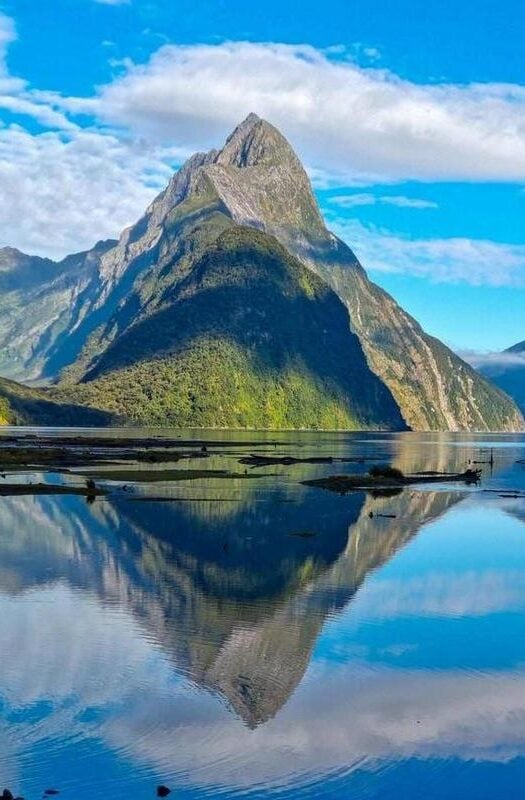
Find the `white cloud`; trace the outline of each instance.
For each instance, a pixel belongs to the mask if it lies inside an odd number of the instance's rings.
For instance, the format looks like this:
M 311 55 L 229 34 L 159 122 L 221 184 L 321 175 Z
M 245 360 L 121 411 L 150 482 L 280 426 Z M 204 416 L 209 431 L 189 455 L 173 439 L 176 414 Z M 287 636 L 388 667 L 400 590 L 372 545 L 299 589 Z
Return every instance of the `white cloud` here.
M 30 91 L 26 81 L 10 74 L 6 59 L 9 47 L 17 38 L 16 26 L 13 20 L 0 12 L 0 108 L 19 115 L 31 117 L 45 127 L 73 130 L 77 127 L 63 112 L 56 107 L 56 102 L 49 102 L 49 97 L 36 91 Z M 56 93 L 53 97 L 57 99 Z
M 11 18 L 0 12 L 0 69 L 5 69 L 5 65 L 4 65 L 7 48 L 17 38 L 16 34 L 16 30 L 14 22 Z
M 409 275 L 420 278 L 426 278 L 436 282 L 461 283 L 499 287 L 508 286 L 525 287 L 525 245 L 511 245 L 489 241 L 464 238 L 424 239 L 411 239 L 402 237 L 386 230 L 372 226 L 366 226 L 357 221 L 333 217 L 330 226 L 341 238 L 348 242 L 360 260 L 368 270 Z
M 495 376 L 500 372 L 510 369 L 519 368 L 525 369 L 525 350 L 521 352 L 478 352 L 470 350 L 462 350 L 459 355 L 477 369 L 484 369 L 490 372 L 491 375 Z
M 25 85 L 24 82 L 10 76 L 8 72 L 6 61 L 7 52 L 10 44 L 16 41 L 17 36 L 15 24 L 12 19 L 8 17 L 0 11 L 0 100 L 5 93 L 20 91 Z
M 375 195 L 371 193 L 356 193 L 349 195 L 338 195 L 327 198 L 330 204 L 345 208 L 350 208 L 358 206 L 385 205 L 389 205 L 402 208 L 425 209 L 434 209 L 439 207 L 436 202 L 421 199 L 408 197 L 400 195 Z
M 123 125 L 159 141 L 203 147 L 214 144 L 251 110 L 277 124 L 292 140 L 307 163 L 317 170 L 337 174 L 342 181 L 355 177 L 388 179 L 520 181 L 525 180 L 525 86 L 493 84 L 452 85 L 420 85 L 405 81 L 389 71 L 361 67 L 349 61 L 333 58 L 309 46 L 229 42 L 217 45 L 164 46 L 144 65 L 128 65 L 126 73 L 100 91 L 99 112 L 106 120 Z
M 0 191 L 2 206 L 0 221 L 0 246 L 16 246 L 24 251 L 58 258 L 68 253 L 91 247 L 98 239 L 115 237 L 129 224 L 136 221 L 152 199 L 166 183 L 172 170 L 162 161 L 163 153 L 152 148 L 142 148 L 140 143 L 122 141 L 108 134 L 80 130 L 68 135 L 51 131 L 34 136 L 17 126 L 0 129 Z
M 10 75 L 5 60 L 8 47 L 17 37 L 14 22 L 0 13 L 0 107 L 37 122 L 43 132 L 33 133 L 19 126 L 0 127 L 0 197 L 4 211 L 0 223 L 0 243 L 55 257 L 90 246 L 96 239 L 118 235 L 122 227 L 136 220 L 170 175 L 172 161 L 180 161 L 196 149 L 219 145 L 226 133 L 252 109 L 276 123 L 292 139 L 317 184 L 355 184 L 378 177 L 384 182 L 412 177 L 426 179 L 519 180 L 525 177 L 525 88 L 517 86 L 415 86 L 384 70 L 364 69 L 341 54 L 276 44 L 224 43 L 216 46 L 162 47 L 146 65 L 138 66 L 127 60 L 120 63 L 121 76 L 89 98 L 63 97 Z M 335 229 L 354 247 L 366 267 L 379 271 L 402 272 L 436 280 L 523 286 L 525 270 L 525 248 L 464 239 L 410 241 L 393 233 L 334 218 Z M 379 196 L 365 192 L 335 199 L 340 206 L 376 203 L 413 208 L 433 208 L 431 201 L 392 194 Z
M 7 16 L 0 14 L 0 108 L 37 122 L 43 131 L 34 134 L 20 125 L 0 125 L 0 199 L 3 207 L 0 222 L 0 246 L 15 246 L 24 251 L 59 258 L 70 252 L 92 247 L 96 240 L 118 236 L 122 229 L 138 219 L 153 197 L 164 187 L 172 172 L 169 162 L 182 160 L 187 153 L 161 147 L 136 137 L 116 136 L 114 132 L 95 127 L 84 129 L 73 121 L 76 114 L 90 114 L 92 101 L 72 98 L 66 102 L 56 93 L 29 88 L 24 80 L 10 77 L 5 60 L 8 45 L 16 39 L 15 25 Z

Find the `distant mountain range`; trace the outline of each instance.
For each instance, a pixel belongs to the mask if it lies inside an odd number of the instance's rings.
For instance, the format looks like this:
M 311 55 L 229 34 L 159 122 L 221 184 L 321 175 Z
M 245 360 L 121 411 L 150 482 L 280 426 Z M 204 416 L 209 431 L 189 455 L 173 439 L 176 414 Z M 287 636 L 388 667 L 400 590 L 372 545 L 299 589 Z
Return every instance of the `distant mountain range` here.
M 523 413 L 525 413 L 525 340 L 502 352 L 499 356 L 478 368 L 483 374 L 515 400 Z
M 372 283 L 350 249 L 326 228 L 304 169 L 287 141 L 273 126 L 252 114 L 231 134 L 222 150 L 192 156 L 134 226 L 124 231 L 118 242 L 100 242 L 92 251 L 71 256 L 59 263 L 28 256 L 9 248 L 0 251 L 0 374 L 15 380 L 55 384 L 41 396 L 54 402 L 100 409 L 117 418 L 143 424 L 234 427 L 453 430 L 522 430 L 525 424 L 518 408 L 506 395 L 419 326 L 389 295 Z

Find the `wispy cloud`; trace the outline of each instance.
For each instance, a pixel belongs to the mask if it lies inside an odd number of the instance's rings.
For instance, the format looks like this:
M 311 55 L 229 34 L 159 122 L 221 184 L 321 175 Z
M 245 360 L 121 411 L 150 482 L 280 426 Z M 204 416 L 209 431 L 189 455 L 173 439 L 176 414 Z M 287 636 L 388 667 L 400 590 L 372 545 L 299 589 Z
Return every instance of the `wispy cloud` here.
M 434 209 L 438 208 L 438 204 L 432 201 L 398 195 L 377 195 L 370 193 L 356 193 L 349 195 L 338 195 L 330 197 L 328 200 L 329 204 L 345 208 L 349 208 L 361 206 L 384 205 L 389 205 L 401 208 L 422 209 Z
M 4 61 L 8 45 L 16 40 L 16 30 L 14 22 L 10 17 L 0 12 L 0 62 L 5 70 Z
M 331 216 L 331 226 L 352 248 L 365 267 L 372 271 L 402 274 L 429 279 L 436 282 L 461 283 L 499 287 L 508 286 L 525 287 L 525 245 L 511 245 L 482 240 L 463 238 L 435 239 L 409 239 L 375 226 L 366 226 L 357 221 Z
M 0 13 L 0 108 L 37 122 L 42 131 L 35 133 L 18 124 L 0 125 L 0 196 L 2 207 L 0 222 L 0 246 L 13 245 L 25 251 L 59 258 L 70 252 L 91 247 L 98 239 L 116 236 L 125 227 L 137 219 L 157 192 L 164 187 L 172 172 L 171 162 L 184 160 L 186 152 L 138 140 L 134 137 L 117 136 L 115 132 L 95 125 L 86 130 L 74 121 L 77 114 L 92 114 L 91 100 L 70 98 L 67 102 L 56 93 L 29 88 L 25 81 L 10 75 L 5 60 L 9 45 L 16 40 L 16 29 L 12 20 Z
M 90 247 L 99 239 L 114 237 L 125 227 L 138 219 L 151 200 L 169 180 L 171 169 L 163 159 L 165 155 L 161 150 L 142 149 L 139 143 L 122 141 L 113 136 L 87 131 L 79 131 L 66 135 L 56 132 L 33 135 L 16 126 L 0 129 L 0 194 L 3 208 L 0 223 L 0 247 L 9 244 L 31 253 L 43 254 L 57 258 L 71 252 Z
M 461 357 L 477 369 L 481 369 L 489 373 L 494 376 L 503 371 L 510 369 L 525 369 L 525 348 L 523 352 L 478 352 L 470 350 L 463 350 L 458 353 Z
M 13 20 L 0 11 L 0 98 L 11 93 L 15 93 L 25 88 L 25 82 L 15 78 L 9 74 L 6 59 L 9 46 L 17 39 L 16 27 Z
M 105 5 L 110 5 L 114 6 L 121 5 L 127 5 L 131 3 L 131 0 L 94 0 L 94 2 Z
M 164 46 L 144 65 L 129 65 L 124 75 L 100 91 L 98 110 L 102 117 L 160 141 L 203 147 L 214 143 L 251 110 L 274 121 L 293 140 L 306 162 L 315 169 L 338 176 L 341 181 L 354 179 L 392 181 L 411 179 L 425 180 L 518 181 L 525 180 L 525 87 L 511 84 L 413 84 L 386 70 L 366 68 L 307 46 L 229 42 L 216 45 Z

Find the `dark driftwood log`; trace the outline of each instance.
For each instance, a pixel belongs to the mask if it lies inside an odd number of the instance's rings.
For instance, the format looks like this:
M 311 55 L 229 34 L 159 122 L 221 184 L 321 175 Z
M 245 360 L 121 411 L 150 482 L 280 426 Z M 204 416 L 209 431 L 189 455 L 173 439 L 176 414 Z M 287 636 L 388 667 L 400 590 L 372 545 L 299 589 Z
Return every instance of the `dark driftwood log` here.
M 285 456 L 281 457 L 277 456 L 266 456 L 252 453 L 248 456 L 243 457 L 239 459 L 239 463 L 256 467 L 279 465 L 310 464 L 354 463 L 366 463 L 364 462 L 373 460 L 369 458 L 359 457 L 347 458 L 331 456 L 316 456 L 300 458 L 301 457 Z
M 481 475 L 481 470 L 473 470 L 469 469 L 462 473 L 450 473 L 419 475 L 392 477 L 365 475 L 341 475 L 304 481 L 303 485 L 326 489 L 341 494 L 357 490 L 400 488 L 410 485 L 418 484 L 458 482 L 469 484 L 474 484 L 479 482 Z
M 8 484 L 2 483 L 0 486 L 0 496 L 50 495 L 74 495 L 83 496 L 87 498 L 93 498 L 108 494 L 105 490 L 90 486 L 73 486 L 38 483 L 32 484 L 28 483 Z

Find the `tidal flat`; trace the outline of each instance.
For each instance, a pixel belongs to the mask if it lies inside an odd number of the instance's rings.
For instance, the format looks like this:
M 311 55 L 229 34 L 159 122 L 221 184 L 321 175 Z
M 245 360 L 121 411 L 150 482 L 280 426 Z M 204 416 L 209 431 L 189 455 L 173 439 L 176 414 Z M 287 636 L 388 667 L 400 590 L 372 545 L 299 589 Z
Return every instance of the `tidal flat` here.
M 2 784 L 29 800 L 51 785 L 65 797 L 152 798 L 158 786 L 169 787 L 174 797 L 377 798 L 419 800 L 423 784 L 426 798 L 513 798 L 525 781 L 525 439 L 523 435 L 283 433 L 124 430 L 4 429 L 0 436 L 0 687 L 3 732 L 0 765 Z M 418 479 L 400 486 L 355 486 L 343 495 L 315 485 L 338 477 L 365 482 L 378 463 Z M 482 470 L 477 482 L 453 480 L 469 470 Z

